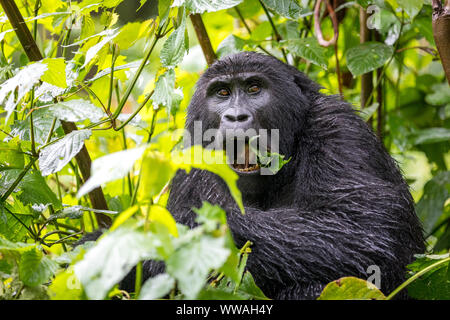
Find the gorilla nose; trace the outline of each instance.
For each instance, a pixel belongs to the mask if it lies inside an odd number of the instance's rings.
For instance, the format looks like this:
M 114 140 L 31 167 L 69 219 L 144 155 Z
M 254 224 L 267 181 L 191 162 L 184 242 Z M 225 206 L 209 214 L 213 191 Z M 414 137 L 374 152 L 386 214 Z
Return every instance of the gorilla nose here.
M 222 119 L 222 123 L 228 126 L 237 127 L 243 127 L 248 125 L 252 123 L 253 119 L 252 115 L 247 111 L 242 109 L 230 108 L 223 114 Z

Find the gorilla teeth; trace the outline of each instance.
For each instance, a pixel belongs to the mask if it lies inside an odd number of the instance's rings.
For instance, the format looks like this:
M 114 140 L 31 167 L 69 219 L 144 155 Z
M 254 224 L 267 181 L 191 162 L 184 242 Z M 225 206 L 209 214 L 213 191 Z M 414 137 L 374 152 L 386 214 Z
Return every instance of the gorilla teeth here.
M 237 150 L 237 145 L 235 145 L 235 163 L 233 163 L 233 168 L 243 172 L 246 172 L 258 170 L 260 168 L 256 160 L 257 160 L 257 156 L 249 147 L 248 143 L 245 143 L 245 147 L 243 148 L 238 148 L 241 150 Z

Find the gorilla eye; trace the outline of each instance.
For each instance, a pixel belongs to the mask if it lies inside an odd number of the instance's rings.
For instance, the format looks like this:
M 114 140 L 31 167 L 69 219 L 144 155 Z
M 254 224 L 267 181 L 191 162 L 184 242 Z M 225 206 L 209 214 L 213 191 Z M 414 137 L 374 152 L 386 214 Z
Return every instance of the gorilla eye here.
M 251 86 L 247 89 L 248 93 L 253 94 L 260 92 L 260 87 L 257 85 L 253 85 Z
M 222 97 L 226 97 L 230 95 L 230 91 L 229 90 L 225 88 L 222 88 L 217 91 L 217 95 L 221 96 Z

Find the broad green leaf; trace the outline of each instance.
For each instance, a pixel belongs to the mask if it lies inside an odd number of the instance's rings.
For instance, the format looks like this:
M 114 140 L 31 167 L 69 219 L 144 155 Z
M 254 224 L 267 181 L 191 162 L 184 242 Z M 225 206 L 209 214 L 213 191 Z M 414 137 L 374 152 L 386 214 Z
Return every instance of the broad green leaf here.
M 375 113 L 378 109 L 379 104 L 377 103 L 379 102 L 375 102 L 369 106 L 364 108 L 360 110 L 360 115 L 363 120 L 367 122 Z
M 39 110 L 42 114 L 51 118 L 55 117 L 61 120 L 73 122 L 83 121 L 88 119 L 92 122 L 98 122 L 103 118 L 107 116 L 102 109 L 99 108 L 92 104 L 90 101 L 82 99 L 75 99 L 77 100 L 72 100 L 60 102 L 55 104 L 45 106 L 40 108 Z
M 318 300 L 383 300 L 386 298 L 383 294 L 376 286 L 371 283 L 364 280 L 353 277 L 344 277 L 328 284 L 323 290 Z
M 47 65 L 47 69 L 42 76 L 41 80 L 61 88 L 67 88 L 66 75 L 66 66 L 65 62 L 63 58 L 48 58 L 41 61 Z
M 142 145 L 142 147 L 121 151 L 104 156 L 93 161 L 91 169 L 91 176 L 82 187 L 78 191 L 77 197 L 81 197 L 89 192 L 105 183 L 125 177 L 132 168 L 135 162 L 141 157 L 147 147 Z
M 386 62 L 393 54 L 393 47 L 382 43 L 376 42 L 366 42 L 358 45 L 349 49 L 346 53 L 346 58 L 348 67 L 354 77 L 361 75 L 374 70 L 383 66 Z
M 318 41 L 315 38 L 311 37 L 309 38 L 286 40 L 281 41 L 281 44 L 286 44 L 289 50 L 296 55 L 305 59 L 327 70 L 328 60 L 325 53 L 326 49 L 319 45 Z
M 450 300 L 450 260 L 439 265 L 412 282 L 408 287 L 408 294 L 413 298 L 423 300 Z M 413 271 L 409 273 L 412 275 L 432 265 L 433 264 L 448 258 L 449 254 L 448 253 L 443 255 L 425 255 L 421 256 L 414 262 L 407 267 Z
M 143 285 L 141 289 L 140 294 L 138 300 L 152 300 L 164 297 L 166 295 L 171 291 L 175 284 L 175 280 L 169 275 L 165 273 L 159 274 L 154 277 L 147 280 Z
M 185 46 L 185 34 L 186 28 L 185 17 L 183 14 L 183 18 L 181 23 L 175 31 L 173 31 L 164 44 L 162 49 L 160 53 L 160 57 L 163 67 L 168 67 L 172 68 L 181 62 L 184 56 L 186 51 Z
M 206 235 L 193 239 L 188 243 L 174 252 L 166 262 L 166 271 L 178 281 L 178 287 L 187 299 L 194 299 L 201 290 L 207 279 L 209 272 L 213 269 L 219 268 L 225 263 L 231 251 L 225 245 L 225 237 L 212 237 Z
M 196 13 L 213 12 L 233 7 L 241 3 L 244 0 L 174 0 L 172 7 L 176 7 L 183 6 L 187 9 L 192 13 Z
M 417 14 L 419 13 L 423 6 L 424 2 L 424 0 L 397 0 L 396 2 L 400 8 L 404 9 L 405 11 L 411 19 L 414 19 Z
M 11 241 L 18 241 L 23 239 L 27 235 L 28 231 L 26 227 L 29 227 L 34 217 L 30 209 L 26 207 L 16 200 L 11 207 L 8 203 L 3 203 L 11 212 L 15 213 L 13 217 L 0 203 L 0 235 Z
M 443 213 L 445 203 L 450 196 L 449 192 L 450 188 L 450 170 L 445 172 L 439 172 L 438 174 L 425 184 L 424 192 L 416 207 L 416 211 L 418 216 L 422 222 L 424 230 L 426 234 L 430 233 L 440 217 Z
M 114 221 L 112 225 L 109 230 L 112 231 L 113 231 L 127 220 L 132 216 L 139 210 L 139 206 L 135 205 L 131 207 L 130 207 L 124 211 L 120 213 L 120 214 Z
M 7 123 L 10 116 L 16 107 L 19 102 L 33 87 L 37 83 L 48 68 L 46 64 L 42 62 L 36 62 L 25 67 L 21 70 L 13 77 L 7 80 L 0 85 L 0 104 L 7 113 L 5 119 L 5 123 Z
M 176 167 L 174 167 L 169 158 L 165 155 L 161 153 L 154 151 L 149 151 L 144 155 L 142 163 L 141 170 L 142 182 L 138 192 L 139 198 L 141 201 L 152 197 L 160 193 L 163 188 L 169 181 L 172 178 L 176 171 Z
M 446 83 L 439 83 L 432 86 L 433 92 L 427 95 L 425 99 L 427 103 L 437 106 L 448 104 L 450 103 L 450 86 Z
M 60 171 L 71 159 L 77 155 L 84 145 L 84 140 L 88 140 L 93 132 L 89 129 L 85 129 L 83 130 L 76 130 L 71 132 L 59 140 L 52 144 L 51 144 L 40 150 L 39 157 L 39 166 L 43 176 L 45 176 Z
M 249 271 L 245 271 L 242 281 L 237 291 L 240 294 L 248 296 L 250 299 L 263 300 L 269 300 L 269 299 L 256 284 L 252 276 Z
M 197 215 L 196 222 L 202 224 L 204 228 L 208 231 L 212 231 L 216 229 L 218 224 L 226 224 L 226 215 L 224 210 L 220 206 L 216 205 L 212 205 L 208 202 L 204 201 L 201 208 L 193 208 L 193 210 Z
M 19 145 L 15 139 L 7 143 L 0 141 L 0 171 L 5 168 L 14 169 L 20 169 L 24 168 L 25 162 L 24 154 Z
M 37 286 L 44 283 L 49 280 L 51 276 L 53 276 L 56 271 L 58 267 L 58 264 L 44 256 L 41 251 L 40 251 L 35 248 L 24 252 L 21 256 L 19 267 L 19 275 L 24 284 L 28 286 Z
M 87 50 L 84 63 L 81 68 L 83 68 L 87 66 L 97 55 L 102 48 L 109 42 L 115 38 L 118 34 L 117 29 L 108 29 L 107 31 L 107 35 L 99 42 Z
M 47 138 L 53 123 L 53 118 L 51 114 L 47 114 L 39 109 L 33 112 L 33 122 L 34 134 L 35 142 L 39 144 L 44 144 Z M 30 132 L 30 122 L 29 117 L 27 119 L 20 121 L 15 121 L 11 128 L 11 135 L 19 138 L 23 141 L 31 141 Z M 58 119 L 55 124 L 54 131 L 60 126 L 60 122 Z
M 42 205 L 53 204 L 57 208 L 61 208 L 61 203 L 51 189 L 47 185 L 45 180 L 39 171 L 30 170 L 18 184 L 14 191 L 17 193 L 17 198 L 25 204 L 36 205 Z M 0 192 L 3 194 L 14 182 L 21 172 L 21 170 L 15 169 L 3 171 L 0 180 Z
M 173 68 L 169 68 L 164 74 L 160 75 L 155 85 L 155 89 L 152 98 L 152 103 L 155 109 L 161 106 L 165 106 L 168 110 L 168 114 L 172 114 L 178 110 L 180 104 L 183 97 L 183 91 L 179 88 L 175 88 L 175 72 Z
M 74 267 L 70 266 L 68 269 L 61 272 L 56 275 L 48 289 L 48 293 L 51 300 L 80 300 L 82 297 L 82 289 L 80 281 L 77 278 L 74 272 Z
M 410 138 L 412 144 L 414 145 L 429 144 L 433 143 L 440 142 L 450 141 L 450 129 L 446 128 L 428 128 L 426 129 L 420 130 L 413 133 Z
M 3 238 L 0 235 L 0 252 L 4 253 L 9 252 L 16 252 L 21 254 L 26 251 L 33 249 L 36 245 L 34 244 L 19 242 L 13 242 Z
M 238 205 L 242 213 L 244 213 L 244 207 L 242 201 L 242 196 L 240 191 L 237 186 L 238 175 L 230 168 L 224 151 L 207 150 L 198 145 L 195 145 L 178 153 L 174 153 L 172 157 L 173 162 L 178 168 L 183 169 L 189 172 L 191 168 L 196 168 L 209 171 L 214 173 L 221 177 L 224 180 L 228 187 L 232 196 Z
M 302 9 L 299 4 L 297 0 L 261 0 L 266 6 L 282 16 L 290 19 L 297 20 L 300 16 Z
M 219 58 L 225 57 L 225 56 L 243 51 L 243 49 L 245 45 L 245 40 L 242 39 L 234 35 L 230 35 L 221 42 L 218 47 L 216 53 Z
M 76 277 L 80 280 L 87 297 L 95 300 L 100 299 L 104 299 L 113 286 L 123 279 L 139 261 L 158 258 L 155 250 L 156 242 L 155 238 L 149 233 L 145 233 L 129 228 L 119 228 L 107 234 L 100 238 L 96 246 L 92 247 L 84 256 L 83 260 L 75 264 L 74 268 Z
M 167 209 L 161 206 L 157 205 L 152 205 L 151 207 L 150 205 L 150 210 L 148 213 L 148 218 L 151 222 L 155 222 L 160 224 L 166 227 L 169 233 L 175 237 L 178 237 L 178 233 L 175 220 Z

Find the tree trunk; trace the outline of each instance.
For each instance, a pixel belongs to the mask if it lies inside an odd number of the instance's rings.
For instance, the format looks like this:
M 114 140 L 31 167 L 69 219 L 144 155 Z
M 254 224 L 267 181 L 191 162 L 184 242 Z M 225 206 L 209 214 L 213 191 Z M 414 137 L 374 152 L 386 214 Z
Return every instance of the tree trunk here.
M 443 7 L 441 0 L 432 0 L 433 12 L 432 22 L 433 30 L 433 34 L 436 44 L 438 50 L 448 83 L 450 84 L 450 0 L 446 0 L 445 4 Z

